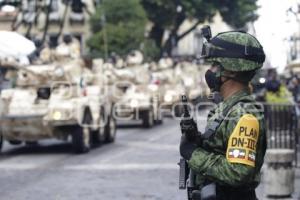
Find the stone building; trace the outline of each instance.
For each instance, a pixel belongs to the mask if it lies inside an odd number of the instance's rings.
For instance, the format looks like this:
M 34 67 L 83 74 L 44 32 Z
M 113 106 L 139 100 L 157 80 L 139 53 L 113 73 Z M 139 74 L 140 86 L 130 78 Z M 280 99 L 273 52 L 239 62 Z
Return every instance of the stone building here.
M 97 0 L 22 0 L 2 0 L 0 3 L 0 30 L 14 30 L 25 35 L 26 36 L 33 39 L 42 39 L 44 35 L 47 35 L 46 39 L 48 39 L 54 45 L 58 43 L 60 38 L 58 37 L 68 33 L 79 39 L 82 49 L 85 47 L 86 39 L 90 37 L 91 33 L 89 25 L 89 20 L 90 16 L 95 10 L 96 5 L 101 1 Z M 179 42 L 174 54 L 181 56 L 191 56 L 197 54 L 202 41 L 199 33 L 201 28 L 204 25 L 199 25 L 198 27 Z M 230 30 L 230 27 L 224 23 L 219 13 L 214 18 L 212 23 L 209 23 L 212 29 L 213 35 L 219 32 Z M 183 32 L 190 28 L 196 21 L 191 20 L 186 20 L 182 25 L 179 32 Z M 164 33 L 167 38 L 168 32 Z M 49 7 L 51 12 L 48 13 Z
M 40 39 L 43 38 L 44 34 L 48 36 L 47 39 L 51 40 L 53 44 L 57 43 L 57 37 L 67 33 L 72 35 L 79 39 L 84 46 L 86 38 L 88 38 L 90 34 L 90 30 L 88 21 L 90 16 L 95 10 L 96 1 L 92 0 L 73 0 L 69 1 L 63 0 L 4 0 L 0 2 L 0 30 L 14 30 L 27 36 L 34 39 L 36 38 Z
M 228 31 L 232 29 L 223 21 L 221 16 L 219 15 L 221 14 L 216 14 L 212 22 L 208 23 L 201 24 L 193 31 L 184 38 L 183 39 L 179 41 L 178 45 L 177 50 L 176 49 L 178 55 L 187 56 L 195 55 L 196 54 L 200 51 L 199 48 L 200 47 L 202 42 L 200 34 L 200 30 L 203 26 L 204 25 L 210 25 L 212 32 L 213 36 L 220 32 Z M 191 27 L 195 22 L 191 20 L 186 20 L 181 27 L 179 32 L 183 32 Z

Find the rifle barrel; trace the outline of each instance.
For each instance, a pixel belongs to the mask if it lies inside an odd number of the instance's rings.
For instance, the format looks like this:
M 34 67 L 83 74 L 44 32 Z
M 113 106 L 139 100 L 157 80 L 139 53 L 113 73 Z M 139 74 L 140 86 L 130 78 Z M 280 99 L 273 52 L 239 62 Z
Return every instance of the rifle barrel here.
M 186 117 L 186 118 L 190 117 L 190 115 L 187 104 L 188 102 L 186 95 L 182 95 L 182 101 L 183 105 L 184 117 Z

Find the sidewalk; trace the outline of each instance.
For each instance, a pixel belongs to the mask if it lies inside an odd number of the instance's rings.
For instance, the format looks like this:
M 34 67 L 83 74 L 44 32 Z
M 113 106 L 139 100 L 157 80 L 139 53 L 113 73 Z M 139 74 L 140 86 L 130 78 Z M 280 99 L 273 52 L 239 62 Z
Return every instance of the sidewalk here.
M 295 169 L 295 184 L 294 191 L 295 191 L 292 198 L 283 199 L 286 200 L 300 200 L 300 167 L 299 167 Z M 256 190 L 257 196 L 259 200 L 272 200 L 274 199 L 267 198 L 265 194 L 264 193 L 264 180 L 263 173 L 262 177 L 262 181 L 261 183 Z M 278 200 L 282 200 L 280 199 L 275 199 Z M 266 169 L 265 167 L 264 170 Z

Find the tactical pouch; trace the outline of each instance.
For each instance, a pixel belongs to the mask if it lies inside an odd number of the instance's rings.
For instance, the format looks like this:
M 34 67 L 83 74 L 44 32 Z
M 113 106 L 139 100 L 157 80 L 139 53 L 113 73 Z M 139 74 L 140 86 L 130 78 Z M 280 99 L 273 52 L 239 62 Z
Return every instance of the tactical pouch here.
M 203 187 L 201 191 L 201 200 L 216 200 L 216 184 L 212 183 L 210 184 L 209 184 Z
M 207 185 L 200 190 L 194 190 L 190 191 L 190 198 L 188 199 L 195 200 L 216 200 L 216 185 L 214 184 L 210 184 L 208 185 Z

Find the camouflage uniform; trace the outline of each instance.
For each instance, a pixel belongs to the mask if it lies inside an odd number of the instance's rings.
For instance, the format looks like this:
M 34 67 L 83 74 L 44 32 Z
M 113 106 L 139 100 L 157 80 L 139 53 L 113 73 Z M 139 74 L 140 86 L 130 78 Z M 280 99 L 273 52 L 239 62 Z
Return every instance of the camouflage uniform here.
M 222 195 L 222 194 L 228 198 L 231 194 L 227 194 L 228 190 L 228 186 L 233 190 L 237 190 L 233 193 L 240 194 L 245 190 L 247 193 L 249 189 L 254 189 L 258 184 L 260 180 L 260 170 L 262 166 L 266 148 L 266 139 L 263 114 L 250 102 L 255 103 L 255 100 L 250 96 L 248 91 L 240 91 L 218 105 L 215 109 L 211 111 L 208 117 L 208 126 L 217 118 L 221 115 L 226 107 L 231 106 L 233 102 L 242 102 L 246 101 L 246 103 L 237 103 L 232 107 L 212 138 L 204 141 L 202 147 L 197 148 L 193 153 L 189 163 L 190 168 L 198 174 L 197 179 L 198 184 L 204 184 L 204 180 L 217 183 L 217 195 Z M 246 144 L 236 146 L 231 148 L 236 149 L 245 150 L 246 154 L 242 157 L 237 159 L 234 154 L 232 159 L 228 158 L 230 153 L 229 149 L 230 143 L 232 143 L 239 139 L 243 139 L 247 140 L 248 139 L 256 142 L 256 147 L 252 148 L 254 155 L 254 161 L 243 163 L 249 158 L 249 151 Z M 257 121 L 260 127 L 254 127 L 257 132 L 256 137 L 252 136 L 246 137 L 244 133 L 236 137 L 236 139 L 230 137 L 236 128 L 240 129 L 239 122 L 247 123 L 253 121 Z M 247 115 L 251 115 L 252 117 L 242 118 Z M 250 135 L 250 129 L 248 129 L 248 135 Z
M 195 149 L 191 146 L 191 150 L 183 147 L 184 139 L 182 143 L 182 155 L 188 159 L 189 166 L 196 174 L 196 183 L 200 188 L 212 182 L 216 184 L 216 194 L 218 200 L 236 200 L 243 199 L 256 200 L 255 189 L 260 181 L 260 171 L 263 164 L 264 157 L 266 150 L 266 138 L 264 117 L 261 108 L 252 97 L 247 88 L 236 92 L 220 103 L 209 113 L 206 130 L 210 129 L 217 122 L 218 125 L 212 136 L 202 142 L 202 144 Z M 247 85 L 254 75 L 257 69 L 262 67 L 264 60 L 264 53 L 260 44 L 254 37 L 248 34 L 240 32 L 225 32 L 214 37 L 224 42 L 224 55 L 228 55 L 228 51 L 236 55 L 238 51 L 245 50 L 244 56 L 240 54 L 242 58 L 216 55 L 211 54 L 207 56 L 207 60 L 220 64 L 219 69 L 215 74 L 215 79 L 212 81 L 206 80 L 210 88 L 219 88 L 212 85 L 217 82 L 222 84 L 221 77 L 225 77 L 230 78 Z M 250 59 L 248 49 L 253 54 L 253 50 L 258 53 Z M 228 77 L 226 72 L 233 72 L 238 73 L 234 76 Z M 211 45 L 212 49 L 222 50 L 222 47 Z M 183 155 L 187 152 L 192 152 L 191 157 Z M 217 44 L 213 38 L 210 44 Z M 237 44 L 236 48 L 233 44 Z

